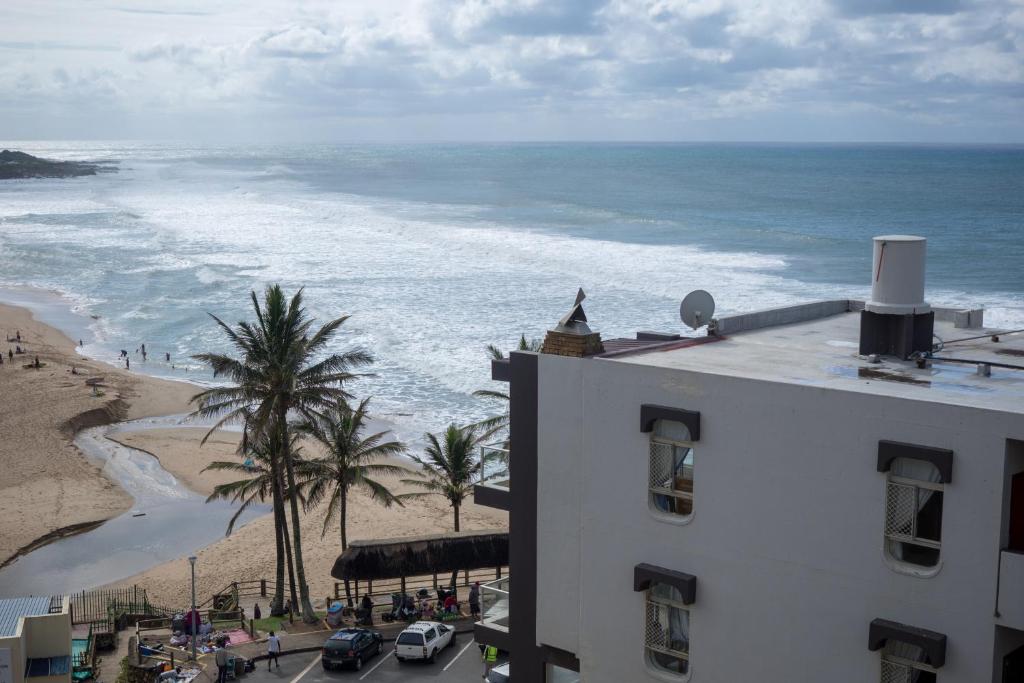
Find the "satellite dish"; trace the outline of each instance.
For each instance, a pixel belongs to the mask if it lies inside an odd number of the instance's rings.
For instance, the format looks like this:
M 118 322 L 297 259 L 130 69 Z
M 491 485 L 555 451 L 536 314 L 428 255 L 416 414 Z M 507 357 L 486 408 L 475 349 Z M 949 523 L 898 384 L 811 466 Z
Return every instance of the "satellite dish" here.
M 715 303 L 713 297 L 705 290 L 695 290 L 687 295 L 683 300 L 680 307 L 680 316 L 683 322 L 691 328 L 697 329 L 708 324 L 712 318 L 715 310 Z

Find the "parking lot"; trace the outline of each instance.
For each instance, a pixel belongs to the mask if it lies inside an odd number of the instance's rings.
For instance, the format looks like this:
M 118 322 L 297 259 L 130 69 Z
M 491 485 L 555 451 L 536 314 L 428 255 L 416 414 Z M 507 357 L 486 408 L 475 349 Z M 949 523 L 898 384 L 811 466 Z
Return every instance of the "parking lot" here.
M 479 648 L 469 633 L 460 636 L 455 645 L 438 654 L 434 664 L 418 662 L 398 662 L 394 656 L 394 643 L 385 643 L 384 653 L 367 661 L 361 671 L 345 670 L 323 671 L 319 653 L 298 654 L 281 657 L 280 661 L 281 667 L 268 672 L 264 661 L 258 662 L 256 670 L 243 678 L 248 683 L 340 683 L 350 681 L 365 681 L 369 683 L 384 683 L 429 681 L 433 683 L 477 683 L 482 680 L 483 668 Z

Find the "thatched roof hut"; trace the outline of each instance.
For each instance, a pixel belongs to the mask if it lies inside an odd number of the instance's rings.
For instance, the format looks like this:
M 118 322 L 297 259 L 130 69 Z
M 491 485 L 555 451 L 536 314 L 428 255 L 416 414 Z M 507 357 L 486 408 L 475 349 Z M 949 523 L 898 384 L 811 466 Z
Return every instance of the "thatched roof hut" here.
M 468 531 L 464 532 L 368 541 L 355 541 L 337 558 L 330 575 L 339 580 L 375 580 L 426 575 L 454 571 L 508 566 L 508 532 Z

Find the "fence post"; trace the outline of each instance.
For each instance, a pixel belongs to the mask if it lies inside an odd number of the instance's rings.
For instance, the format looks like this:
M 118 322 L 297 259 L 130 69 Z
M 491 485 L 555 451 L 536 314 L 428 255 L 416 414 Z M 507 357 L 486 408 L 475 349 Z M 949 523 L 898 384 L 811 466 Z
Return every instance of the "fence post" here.
M 137 592 L 138 594 L 138 589 L 137 585 L 134 585 L 133 588 L 134 591 L 133 596 L 133 612 L 136 608 L 137 610 L 138 601 Z
M 403 596 L 405 595 L 406 591 L 406 579 L 403 575 L 400 579 L 400 590 Z
M 367 579 L 368 585 L 367 592 L 371 594 L 373 593 L 373 583 L 372 579 Z
M 438 587 L 437 574 L 435 571 L 432 576 L 433 580 L 433 587 L 435 591 L 436 591 Z
M 502 569 L 499 565 L 496 569 L 496 579 L 501 579 L 502 575 Z
M 255 634 L 254 621 L 251 617 L 250 619 L 249 628 L 249 633 L 251 637 L 255 639 L 256 635 Z
M 267 583 L 265 578 L 260 578 L 260 593 L 261 597 L 267 597 Z

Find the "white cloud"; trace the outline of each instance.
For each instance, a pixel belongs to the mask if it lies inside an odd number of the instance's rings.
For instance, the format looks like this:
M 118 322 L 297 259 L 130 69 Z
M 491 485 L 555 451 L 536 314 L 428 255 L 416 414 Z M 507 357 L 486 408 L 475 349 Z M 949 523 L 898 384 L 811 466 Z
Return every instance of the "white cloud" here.
M 936 140 L 945 135 L 1024 138 L 1020 105 L 1024 80 L 1022 0 L 996 0 L 975 4 L 953 0 L 772 0 L 378 0 L 374 3 L 344 4 L 315 0 L 294 5 L 283 0 L 234 0 L 213 10 L 205 3 L 129 3 L 105 10 L 70 0 L 41 0 L 10 11 L 5 24 L 17 41 L 0 42 L 0 126 L 29 137 L 62 134 L 60 129 L 36 130 L 39 121 L 64 120 L 70 101 L 79 103 L 75 131 L 92 122 L 99 137 L 118 133 L 104 128 L 115 110 L 139 131 L 167 116 L 206 135 L 232 132 L 241 117 L 258 117 L 267 128 L 327 136 L 385 130 L 407 136 L 409 120 L 440 122 L 424 128 L 451 130 L 454 137 L 493 137 L 499 117 L 504 137 L 590 135 L 609 121 L 624 122 L 616 134 L 631 137 L 672 137 L 687 129 L 686 122 L 713 119 L 723 139 L 754 129 L 764 112 L 772 112 L 766 138 L 797 138 L 809 116 L 839 120 L 854 112 L 920 134 L 923 111 Z

